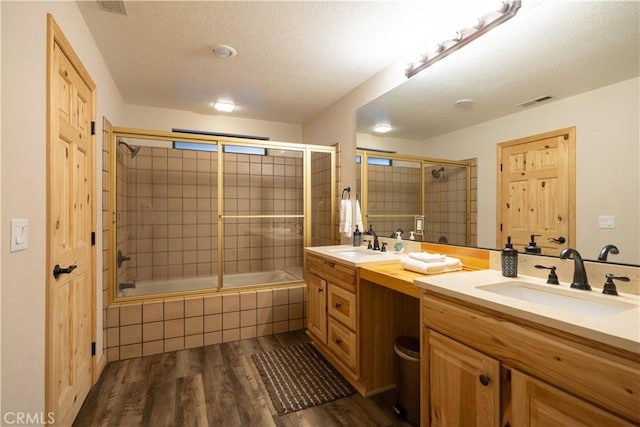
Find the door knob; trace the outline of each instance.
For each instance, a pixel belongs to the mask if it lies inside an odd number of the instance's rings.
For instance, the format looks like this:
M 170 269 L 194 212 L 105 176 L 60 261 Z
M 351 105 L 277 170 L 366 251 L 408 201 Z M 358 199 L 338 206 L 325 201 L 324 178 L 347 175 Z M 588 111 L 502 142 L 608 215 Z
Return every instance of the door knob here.
M 62 274 L 70 274 L 73 270 L 77 268 L 76 264 L 71 265 L 65 268 L 60 267 L 57 263 L 54 267 L 53 271 L 53 275 L 55 279 L 59 279 L 57 278 Z

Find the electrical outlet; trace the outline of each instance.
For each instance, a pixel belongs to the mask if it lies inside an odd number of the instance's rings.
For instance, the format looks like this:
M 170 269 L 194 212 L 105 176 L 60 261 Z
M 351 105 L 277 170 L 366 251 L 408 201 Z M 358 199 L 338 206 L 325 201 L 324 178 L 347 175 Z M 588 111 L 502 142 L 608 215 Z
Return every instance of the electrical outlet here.
M 602 215 L 598 217 L 599 228 L 606 229 L 611 229 L 615 228 L 615 225 L 614 216 L 610 215 Z

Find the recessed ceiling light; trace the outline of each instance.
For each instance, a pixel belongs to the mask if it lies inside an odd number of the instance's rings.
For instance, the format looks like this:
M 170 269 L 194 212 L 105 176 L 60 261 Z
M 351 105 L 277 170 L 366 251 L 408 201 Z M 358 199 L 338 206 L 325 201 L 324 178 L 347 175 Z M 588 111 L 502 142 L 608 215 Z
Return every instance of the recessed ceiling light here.
M 218 111 L 225 112 L 232 112 L 235 110 L 236 106 L 235 104 L 227 102 L 215 102 L 214 105 L 214 109 Z
M 454 102 L 454 105 L 460 107 L 470 107 L 474 103 L 473 99 L 467 98 L 462 98 L 464 99 L 459 99 Z
M 387 124 L 379 124 L 375 126 L 374 125 L 373 131 L 377 133 L 386 133 L 392 130 L 391 126 Z
M 228 45 L 220 44 L 213 48 L 213 52 L 217 57 L 222 58 L 227 58 L 232 57 L 237 55 L 237 51 L 232 47 Z

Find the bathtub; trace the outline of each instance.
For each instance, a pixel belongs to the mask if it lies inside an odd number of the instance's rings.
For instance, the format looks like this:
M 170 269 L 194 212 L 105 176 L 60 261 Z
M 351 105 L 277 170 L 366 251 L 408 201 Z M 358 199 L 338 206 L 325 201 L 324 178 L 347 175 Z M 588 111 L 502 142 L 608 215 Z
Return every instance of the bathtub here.
M 135 281 L 135 287 L 123 289 L 119 289 L 117 293 L 118 297 L 123 297 L 140 296 L 207 289 L 216 289 L 218 285 L 217 276 L 208 276 L 204 277 L 148 280 L 143 280 Z M 253 285 L 278 283 L 301 280 L 302 276 L 302 268 L 296 269 L 278 270 L 270 271 L 245 273 L 225 274 L 223 287 L 227 288 L 234 288 Z

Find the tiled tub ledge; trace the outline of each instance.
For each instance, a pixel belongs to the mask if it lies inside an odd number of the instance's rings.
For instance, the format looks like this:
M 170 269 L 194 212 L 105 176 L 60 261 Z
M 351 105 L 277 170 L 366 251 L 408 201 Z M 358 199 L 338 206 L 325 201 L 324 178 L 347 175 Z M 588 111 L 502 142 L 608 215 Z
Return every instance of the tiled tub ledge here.
M 214 294 L 214 295 L 172 298 L 161 301 L 141 302 L 109 306 L 106 311 L 106 330 L 104 346 L 107 350 L 108 361 L 133 358 L 166 352 L 215 344 L 303 329 L 305 324 L 306 310 L 306 286 L 302 284 L 289 287 Z

